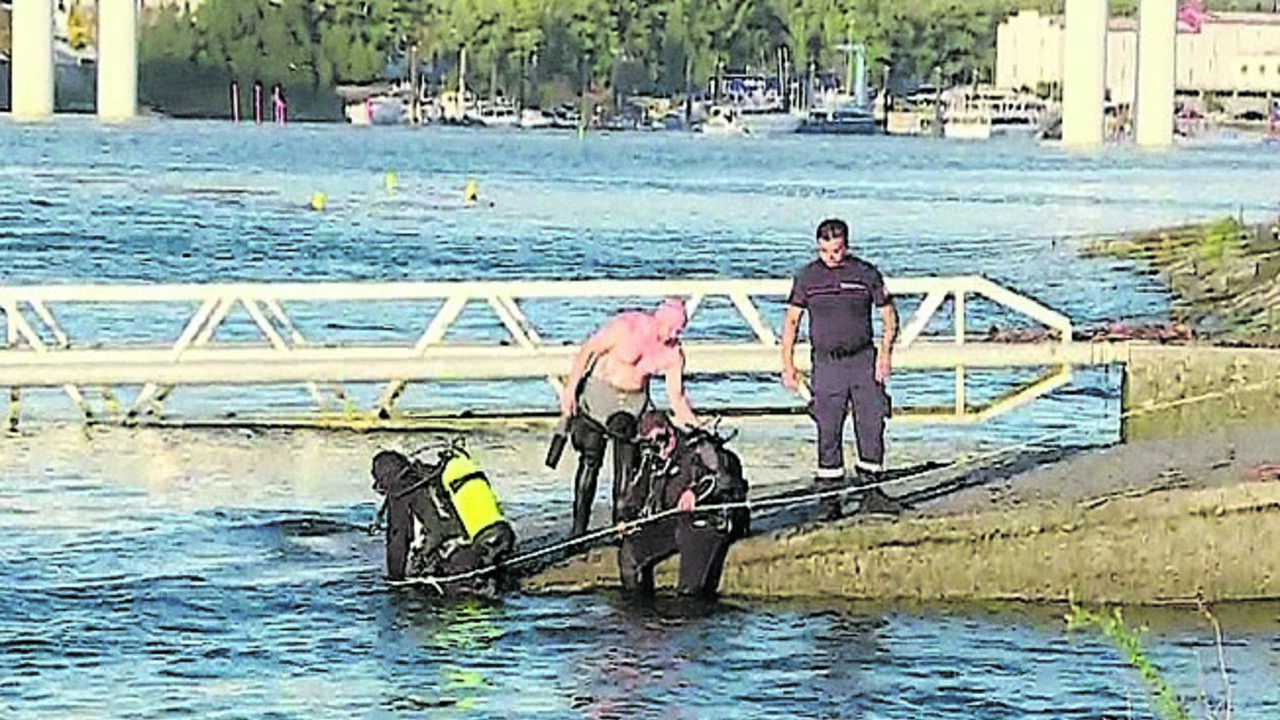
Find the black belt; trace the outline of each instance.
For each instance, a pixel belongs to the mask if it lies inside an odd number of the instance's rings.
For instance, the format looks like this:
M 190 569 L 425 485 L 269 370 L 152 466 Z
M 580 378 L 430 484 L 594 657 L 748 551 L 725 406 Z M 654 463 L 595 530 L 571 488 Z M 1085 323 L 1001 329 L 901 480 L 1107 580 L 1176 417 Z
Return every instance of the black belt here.
M 829 350 L 819 351 L 815 351 L 815 356 L 831 360 L 841 360 L 854 357 L 874 347 L 873 343 L 869 342 L 856 347 L 839 347 Z

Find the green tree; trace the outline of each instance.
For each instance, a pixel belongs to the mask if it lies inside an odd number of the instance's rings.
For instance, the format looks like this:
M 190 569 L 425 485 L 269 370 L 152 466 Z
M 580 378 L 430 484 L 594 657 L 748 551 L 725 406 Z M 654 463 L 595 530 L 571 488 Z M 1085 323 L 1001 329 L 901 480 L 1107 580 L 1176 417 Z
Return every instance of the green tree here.
M 86 16 L 86 11 L 77 7 L 72 7 L 68 13 L 67 23 L 68 29 L 68 44 L 75 50 L 82 50 L 94 43 L 95 38 L 93 16 Z
M 190 62 L 195 57 L 199 39 L 191 18 L 175 7 L 171 5 L 161 8 L 148 16 L 139 38 L 139 59 L 141 63 L 158 60 L 172 60 Z
M 319 5 L 313 23 L 318 40 L 312 51 L 317 79 L 322 85 L 341 83 L 366 83 L 380 78 L 392 53 L 397 36 L 397 9 L 393 0 L 328 0 Z M 238 0 L 246 3 L 259 0 Z
M 811 70 L 844 74 L 848 64 L 847 41 L 864 44 L 872 69 L 878 60 L 891 64 L 895 84 L 906 85 L 932 80 L 936 71 L 945 82 L 966 82 L 991 76 L 996 26 L 1022 7 L 1061 13 L 1063 0 L 647 0 L 205 0 L 193 18 L 171 8 L 158 13 L 143 28 L 140 50 L 143 62 L 163 62 L 172 69 L 184 62 L 230 79 L 315 87 L 318 93 L 340 83 L 364 83 L 382 78 L 389 64 L 413 56 L 429 67 L 435 80 L 456 68 L 459 49 L 467 48 L 468 86 L 479 91 L 552 99 L 578 96 L 587 82 L 594 88 L 610 86 L 617 95 L 654 89 L 675 93 L 702 89 L 719 68 L 776 71 L 778 57 L 786 58 L 792 77 L 806 78 Z M 1111 0 L 1114 13 L 1132 12 L 1137 0 Z
M 11 10 L 7 7 L 0 7 L 0 53 L 10 56 L 12 52 L 11 19 Z
M 724 57 L 724 33 L 725 21 L 715 0 L 668 0 L 661 11 L 665 18 L 665 33 L 662 40 L 661 64 L 663 81 L 667 87 L 684 92 L 704 86 Z

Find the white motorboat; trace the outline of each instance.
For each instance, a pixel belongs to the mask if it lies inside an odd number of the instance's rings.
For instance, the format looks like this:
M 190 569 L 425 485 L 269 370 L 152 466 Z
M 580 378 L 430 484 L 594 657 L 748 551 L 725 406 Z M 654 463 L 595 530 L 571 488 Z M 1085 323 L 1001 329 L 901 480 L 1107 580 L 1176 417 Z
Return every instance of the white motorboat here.
M 739 136 L 750 134 L 750 130 L 741 122 L 738 114 L 734 109 L 723 106 L 713 106 L 708 109 L 706 118 L 695 126 L 695 131 L 710 135 Z

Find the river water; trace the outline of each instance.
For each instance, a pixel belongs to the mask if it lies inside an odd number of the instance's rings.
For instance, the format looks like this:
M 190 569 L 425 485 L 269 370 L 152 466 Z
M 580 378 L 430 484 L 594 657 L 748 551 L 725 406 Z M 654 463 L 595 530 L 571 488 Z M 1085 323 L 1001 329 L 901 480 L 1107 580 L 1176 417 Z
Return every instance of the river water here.
M 634 607 L 609 594 L 441 604 L 381 586 L 378 543 L 362 532 L 375 508 L 364 474 L 373 449 L 406 438 L 247 431 L 80 430 L 59 392 L 24 393 L 24 430 L 0 447 L 0 663 L 0 713 L 6 717 L 811 717 L 890 718 L 1151 717 L 1141 685 L 1112 647 L 1092 634 L 1066 632 L 1060 608 L 766 604 Z M 843 216 L 855 227 L 855 249 L 892 276 L 983 274 L 1067 314 L 1078 325 L 1168 319 L 1170 298 L 1157 279 L 1121 262 L 1076 257 L 1080 236 L 1239 213 L 1254 219 L 1274 212 L 1279 176 L 1272 147 L 1242 140 L 1155 154 L 1119 149 L 1079 156 L 1021 141 L 968 144 L 889 138 L 715 138 L 678 134 L 566 135 L 292 125 L 285 128 L 164 121 L 114 129 L 70 117 L 45 126 L 0 125 L 0 284 L 567 278 L 781 277 L 809 259 L 813 225 L 826 216 Z M 891 462 L 943 456 L 1056 432 L 1063 443 L 1111 443 L 1117 436 L 1118 377 L 1100 370 L 1077 372 L 1071 384 L 1024 408 L 978 426 L 890 425 Z M 494 435 L 480 441 L 522 537 L 561 533 L 568 510 L 566 475 L 538 469 L 542 439 Z M 1235 718 L 1280 716 L 1277 606 L 1223 608 Z M 1151 656 L 1193 703 L 1201 682 L 1220 701 L 1211 634 L 1191 611 L 1144 612 Z M 308 338 L 412 341 L 428 317 L 423 309 L 316 306 L 289 309 Z M 123 307 L 59 308 L 59 320 L 77 342 L 174 339 L 191 307 L 138 315 Z M 553 400 L 538 384 L 414 388 L 405 403 L 449 407 L 546 406 Z M 297 388 L 201 393 L 181 388 L 171 402 L 175 412 L 290 405 L 305 397 Z M 692 384 L 695 403 L 776 402 L 785 397 L 770 379 L 716 378 Z M 526 307 L 550 340 L 580 338 L 609 308 Z M 946 403 L 950 376 L 902 374 L 893 381 L 896 401 Z M 973 374 L 970 389 L 980 400 L 1021 378 L 1018 373 Z M 690 333 L 732 333 L 731 318 L 706 308 Z M 806 459 L 812 431 L 761 438 Z M 463 316 L 458 332 L 488 338 L 497 324 L 483 313 Z M 461 190 L 471 177 L 480 183 L 482 205 L 463 210 Z M 1017 322 L 975 302 L 973 324 Z M 324 213 L 305 209 L 317 190 L 328 196 Z M 393 168 L 400 188 L 388 194 L 383 177 Z M 764 304 L 775 325 L 781 308 Z

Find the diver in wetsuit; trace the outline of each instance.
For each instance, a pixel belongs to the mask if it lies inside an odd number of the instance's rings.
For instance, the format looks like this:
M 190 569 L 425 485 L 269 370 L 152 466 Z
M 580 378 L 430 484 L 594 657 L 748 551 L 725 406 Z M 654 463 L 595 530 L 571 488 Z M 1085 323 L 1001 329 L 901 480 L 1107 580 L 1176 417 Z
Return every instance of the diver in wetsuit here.
M 624 591 L 644 597 L 654 593 L 653 569 L 658 563 L 677 553 L 680 557 L 676 594 L 707 599 L 716 595 L 729 546 L 749 531 L 750 514 L 744 503 L 749 489 L 738 456 L 724 446 L 724 439 L 702 430 L 680 433 L 663 413 L 649 411 L 640 419 L 639 436 L 643 458 L 640 472 L 635 475 L 630 485 L 621 487 L 616 511 L 621 522 L 636 523 L 632 529 L 624 529 L 618 556 L 620 578 Z M 713 505 L 740 505 L 711 511 L 698 508 Z M 671 509 L 678 509 L 676 514 L 660 515 Z
M 397 581 L 410 577 L 445 577 L 495 565 L 511 554 L 516 542 L 514 530 L 504 518 L 499 503 L 485 474 L 466 451 L 456 446 L 442 452 L 439 464 L 427 465 L 410 459 L 399 452 L 387 450 L 377 453 L 372 461 L 373 489 L 386 497 L 386 562 L 388 578 Z M 450 589 L 461 592 L 469 591 L 481 583 L 469 582 Z
M 665 373 L 668 398 L 677 423 L 690 426 L 698 423 L 684 390 L 683 379 L 685 361 L 680 336 L 688 322 L 684 302 L 673 298 L 664 301 L 652 312 L 629 311 L 618 314 L 589 338 L 576 356 L 561 398 L 561 411 L 570 428 L 572 443 L 579 456 L 574 486 L 573 537 L 586 533 L 607 445 L 613 441 L 614 499 L 616 507 L 618 487 L 629 483 L 636 470 L 638 459 L 634 437 L 639 416 L 651 406 L 648 391 L 649 378 L 659 373 Z

